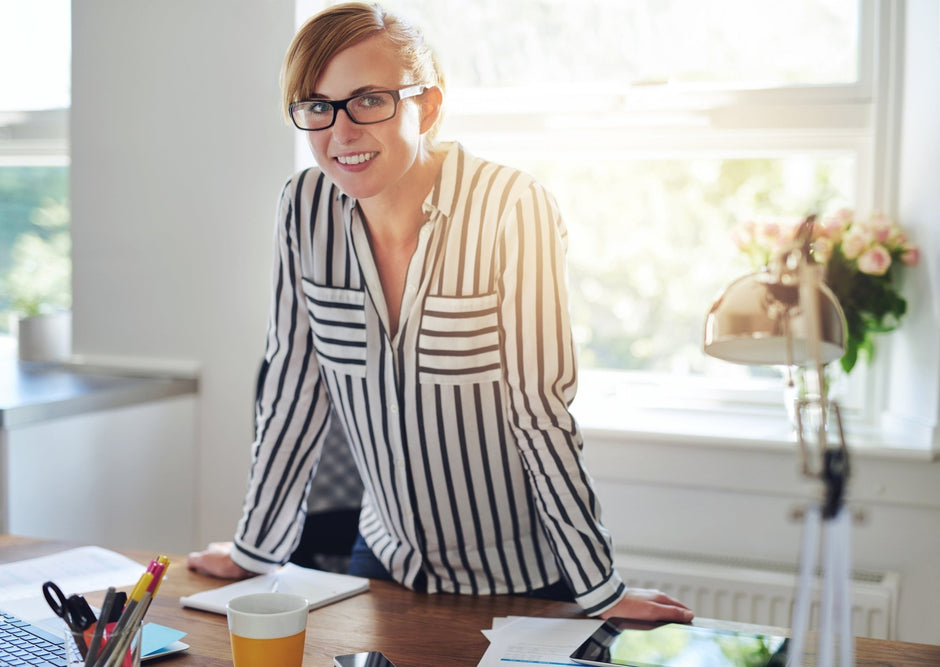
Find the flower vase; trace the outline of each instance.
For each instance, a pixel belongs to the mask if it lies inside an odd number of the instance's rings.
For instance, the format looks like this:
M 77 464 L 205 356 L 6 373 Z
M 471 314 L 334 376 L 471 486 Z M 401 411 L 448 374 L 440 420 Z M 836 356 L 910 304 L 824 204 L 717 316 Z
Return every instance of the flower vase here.
M 72 318 L 71 311 L 63 311 L 21 318 L 17 322 L 18 357 L 22 361 L 62 362 L 70 360 L 71 354 Z
M 838 426 L 834 424 L 834 419 L 831 402 L 838 399 L 845 375 L 837 362 L 824 367 L 821 392 L 815 386 L 820 383 L 813 376 L 816 371 L 800 366 L 794 367 L 792 371 L 792 383 L 788 383 L 784 392 L 785 407 L 791 425 L 795 431 L 802 426 L 804 437 L 813 437 L 817 432 L 822 418 L 820 392 L 825 398 L 826 409 L 824 419 L 825 430 L 829 432 Z M 797 414 L 802 404 L 802 414 Z

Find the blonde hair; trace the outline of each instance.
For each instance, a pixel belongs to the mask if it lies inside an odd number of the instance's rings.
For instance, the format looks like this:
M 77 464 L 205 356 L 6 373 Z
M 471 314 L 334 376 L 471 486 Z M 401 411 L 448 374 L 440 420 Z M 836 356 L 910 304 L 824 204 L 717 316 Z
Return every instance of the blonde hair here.
M 403 65 L 415 79 L 411 83 L 436 86 L 444 90 L 444 77 L 437 57 L 419 30 L 402 17 L 388 11 L 377 4 L 350 2 L 329 7 L 307 20 L 294 37 L 287 51 L 280 73 L 283 112 L 289 122 L 289 107 L 292 102 L 309 99 L 316 90 L 317 83 L 325 67 L 336 54 L 373 36 L 381 34 L 386 36 L 396 48 Z M 440 121 L 439 117 L 429 134 L 433 138 Z

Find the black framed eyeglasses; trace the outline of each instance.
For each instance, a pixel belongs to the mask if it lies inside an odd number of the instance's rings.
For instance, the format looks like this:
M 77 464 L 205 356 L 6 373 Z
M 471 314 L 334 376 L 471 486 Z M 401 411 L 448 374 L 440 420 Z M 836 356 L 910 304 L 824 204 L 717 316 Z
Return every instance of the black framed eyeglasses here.
M 289 107 L 291 119 L 297 128 L 306 131 L 315 131 L 327 129 L 334 125 L 338 110 L 345 110 L 349 118 L 355 123 L 363 125 L 378 123 L 391 119 L 396 115 L 398 104 L 401 100 L 421 95 L 430 87 L 419 84 L 396 90 L 386 90 L 370 91 L 342 100 L 311 100 L 292 102 Z

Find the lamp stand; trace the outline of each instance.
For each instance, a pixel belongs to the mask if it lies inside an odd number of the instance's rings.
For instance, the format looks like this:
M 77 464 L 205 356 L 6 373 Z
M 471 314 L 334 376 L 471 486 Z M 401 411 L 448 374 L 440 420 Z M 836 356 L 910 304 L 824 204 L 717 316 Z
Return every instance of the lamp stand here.
M 825 387 L 819 320 L 818 286 L 821 281 L 819 266 L 803 260 L 798 267 L 800 297 L 808 322 L 808 345 L 815 372 L 810 375 L 816 381 L 812 396 L 796 400 L 797 435 L 803 462 L 803 475 L 820 479 L 824 486 L 823 501 L 811 507 L 805 515 L 798 585 L 792 621 L 792 633 L 788 664 L 797 667 L 802 665 L 814 590 L 813 576 L 821 559 L 822 596 L 819 619 L 817 665 L 821 667 L 850 667 L 854 665 L 854 636 L 852 632 L 852 612 L 849 582 L 851 566 L 851 517 L 843 502 L 850 469 L 840 410 L 837 402 L 829 400 Z M 810 425 L 815 432 L 818 467 L 814 470 L 810 462 L 812 457 L 804 435 L 803 410 L 810 410 Z M 827 427 L 830 415 L 835 419 L 839 440 L 838 447 L 830 447 Z M 836 663 L 835 639 L 840 638 L 838 658 Z M 820 533 L 822 537 L 822 553 L 820 559 Z
M 852 604 L 850 592 L 852 512 L 840 501 L 833 507 L 827 507 L 833 497 L 834 489 L 827 488 L 826 501 L 812 506 L 805 512 L 796 598 L 793 610 L 790 645 L 787 664 L 796 667 L 802 665 L 808 634 L 813 600 L 815 591 L 814 578 L 818 562 L 822 573 L 822 596 L 819 610 L 817 666 L 830 667 L 837 664 L 843 667 L 854 666 L 854 636 L 852 630 Z M 826 453 L 835 468 L 842 466 L 837 449 Z M 836 638 L 838 638 L 838 655 L 836 651 Z M 823 542 L 820 555 L 820 538 Z

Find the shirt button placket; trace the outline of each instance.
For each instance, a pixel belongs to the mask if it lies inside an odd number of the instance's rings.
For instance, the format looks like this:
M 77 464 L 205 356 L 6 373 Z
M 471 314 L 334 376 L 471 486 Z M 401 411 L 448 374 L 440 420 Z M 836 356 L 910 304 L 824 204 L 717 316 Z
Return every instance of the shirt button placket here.
M 394 467 L 394 474 L 398 481 L 402 494 L 403 516 L 410 521 L 414 519 L 414 513 L 411 508 L 411 498 L 408 492 L 408 482 L 406 461 L 400 432 L 399 407 L 398 403 L 393 399 L 388 406 L 389 413 L 394 421 L 395 425 L 393 440 L 392 462 Z M 413 533 L 413 525 L 409 523 L 406 527 L 409 533 Z

